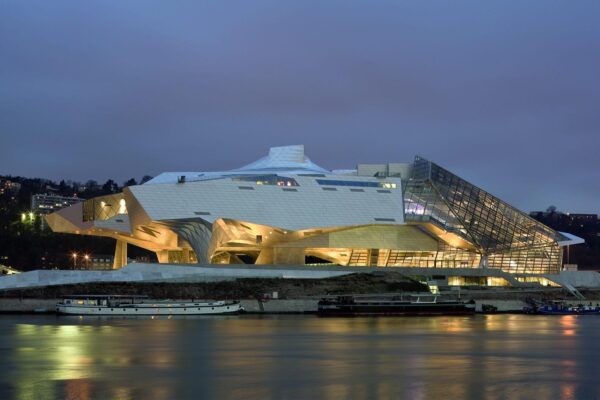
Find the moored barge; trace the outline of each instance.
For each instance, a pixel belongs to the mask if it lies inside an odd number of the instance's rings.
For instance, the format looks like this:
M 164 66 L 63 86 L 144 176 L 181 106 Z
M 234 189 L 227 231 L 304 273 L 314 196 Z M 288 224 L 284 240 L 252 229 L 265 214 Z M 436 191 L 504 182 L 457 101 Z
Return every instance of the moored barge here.
M 76 295 L 64 297 L 56 306 L 57 314 L 78 315 L 109 315 L 124 316 L 147 315 L 201 315 L 224 314 L 233 314 L 243 312 L 243 308 L 239 301 L 227 301 L 223 300 L 213 301 L 193 300 L 188 302 L 168 300 L 159 300 L 149 299 L 145 296 L 99 295 Z
M 322 316 L 423 316 L 446 315 L 467 315 L 475 313 L 475 304 L 472 302 L 467 303 L 453 300 L 440 300 L 439 296 L 431 295 L 414 295 L 406 299 L 401 296 L 382 297 L 374 298 L 351 296 L 340 296 L 333 298 L 324 298 L 319 301 L 318 306 L 318 314 Z

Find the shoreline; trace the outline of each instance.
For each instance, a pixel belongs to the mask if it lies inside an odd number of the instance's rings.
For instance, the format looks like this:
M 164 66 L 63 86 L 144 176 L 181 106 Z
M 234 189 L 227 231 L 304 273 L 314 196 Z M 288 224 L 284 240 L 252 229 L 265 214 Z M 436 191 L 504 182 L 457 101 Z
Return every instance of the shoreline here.
M 310 299 L 305 298 L 303 299 L 271 299 L 267 301 L 256 299 L 239 299 L 245 310 L 245 314 L 256 314 L 260 315 L 271 314 L 317 314 L 317 308 L 318 298 Z M 55 314 L 54 307 L 61 298 L 0 298 L 0 315 L 14 315 L 16 314 L 25 315 Z M 528 305 L 526 301 L 522 300 L 490 299 L 471 299 L 475 301 L 476 313 L 483 314 L 500 314 L 504 313 L 517 314 L 523 314 L 523 308 Z M 591 303 L 596 304 L 600 301 L 581 300 L 575 299 L 557 299 L 572 304 L 586 304 Z M 495 307 L 496 311 L 485 312 L 481 309 L 483 305 L 487 305 Z M 465 301 L 471 300 L 465 296 L 461 299 Z M 184 300 L 190 299 L 173 299 L 173 301 Z
M 369 273 L 355 274 L 319 279 L 253 278 L 241 278 L 233 280 L 214 282 L 93 282 L 4 290 L 0 290 L 0 314 L 30 314 L 53 313 L 56 304 L 62 297 L 70 295 L 112 294 L 127 295 L 144 295 L 151 299 L 170 299 L 174 301 L 196 299 L 240 300 L 247 313 L 258 314 L 312 314 L 317 312 L 317 303 L 322 297 L 345 295 L 362 296 L 407 295 L 430 292 L 427 286 L 400 273 L 391 271 L 384 274 Z M 461 301 L 475 301 L 476 312 L 483 312 L 483 305 L 490 305 L 485 309 L 494 311 L 489 313 L 521 313 L 532 299 L 541 302 L 556 301 L 564 301 L 573 304 L 600 304 L 600 289 L 579 288 L 579 293 L 586 299 L 578 299 L 566 289 L 554 287 L 456 287 L 442 286 L 439 294 L 442 298 Z

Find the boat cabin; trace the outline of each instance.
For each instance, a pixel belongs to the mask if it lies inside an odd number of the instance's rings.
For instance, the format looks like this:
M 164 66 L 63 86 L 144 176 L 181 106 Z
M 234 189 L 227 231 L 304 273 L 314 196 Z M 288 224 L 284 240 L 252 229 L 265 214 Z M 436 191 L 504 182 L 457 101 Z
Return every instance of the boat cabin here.
M 148 296 L 140 295 L 71 295 L 67 296 L 64 296 L 61 303 L 68 306 L 113 306 L 117 304 L 128 304 L 139 303 L 140 301 L 148 298 Z

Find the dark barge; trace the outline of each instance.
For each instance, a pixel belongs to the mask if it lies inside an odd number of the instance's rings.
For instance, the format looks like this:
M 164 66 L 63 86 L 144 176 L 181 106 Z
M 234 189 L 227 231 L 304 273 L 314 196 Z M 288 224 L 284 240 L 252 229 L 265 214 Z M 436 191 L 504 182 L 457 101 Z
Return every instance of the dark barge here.
M 454 300 L 440 300 L 439 296 L 431 295 L 413 295 L 406 299 L 401 296 L 380 297 L 374 298 L 351 296 L 340 296 L 333 298 L 324 298 L 319 301 L 318 306 L 318 314 L 321 316 L 424 316 L 447 315 L 469 315 L 475 313 L 475 306 L 474 302 L 467 303 Z

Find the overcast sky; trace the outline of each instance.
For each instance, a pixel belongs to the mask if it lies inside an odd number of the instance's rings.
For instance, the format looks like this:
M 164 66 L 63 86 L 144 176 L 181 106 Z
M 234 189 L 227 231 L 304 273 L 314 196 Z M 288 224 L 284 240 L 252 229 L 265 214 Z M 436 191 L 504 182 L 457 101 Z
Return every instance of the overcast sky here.
M 238 167 L 264 155 L 272 145 L 305 144 L 308 157 L 325 168 L 348 168 L 360 163 L 409 162 L 417 154 L 430 159 L 525 211 L 543 209 L 552 204 L 564 211 L 600 213 L 600 1 L 523 1 L 306 1 L 47 1 L 1 0 L 0 5 L 0 174 L 79 180 L 112 178 L 118 181 L 169 171 L 223 170 Z

